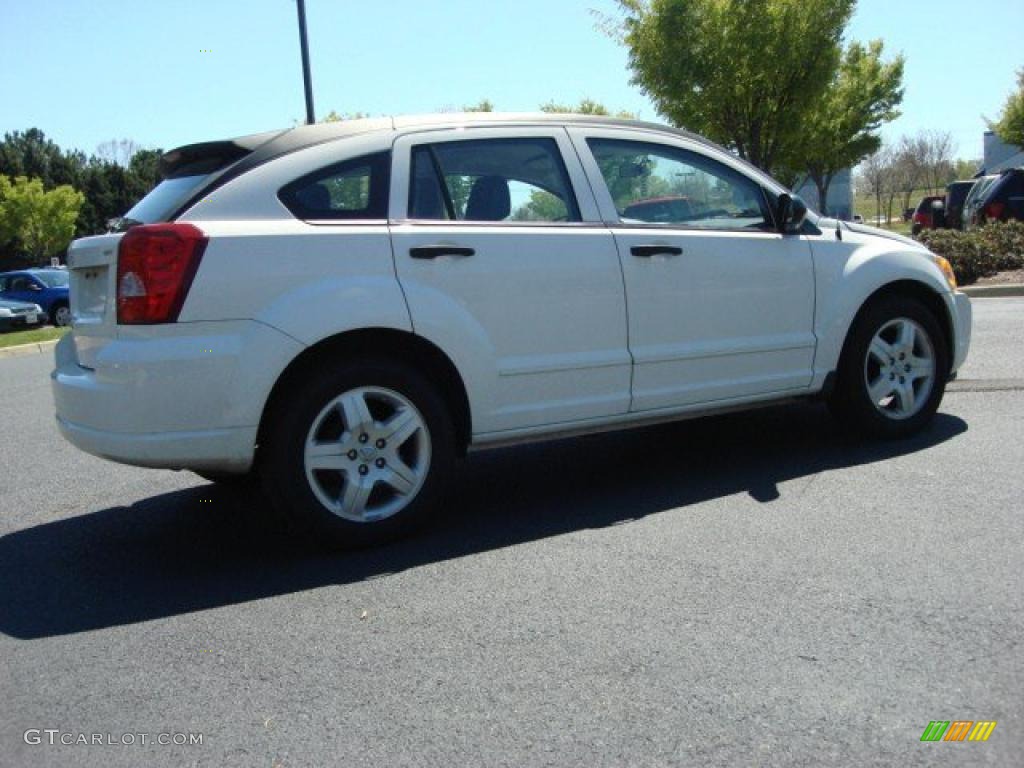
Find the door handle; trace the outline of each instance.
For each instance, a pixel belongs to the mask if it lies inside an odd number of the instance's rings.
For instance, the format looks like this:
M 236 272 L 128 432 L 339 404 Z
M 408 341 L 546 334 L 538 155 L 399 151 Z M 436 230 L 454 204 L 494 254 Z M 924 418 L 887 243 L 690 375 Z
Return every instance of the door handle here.
M 683 249 L 680 247 L 665 245 L 638 245 L 631 247 L 630 251 L 633 256 L 640 257 L 651 257 L 657 255 L 677 256 L 682 255 Z
M 443 256 L 449 256 L 466 257 L 473 256 L 475 252 L 474 248 L 444 245 L 432 245 L 411 248 L 409 252 L 410 256 L 415 259 L 434 259 Z

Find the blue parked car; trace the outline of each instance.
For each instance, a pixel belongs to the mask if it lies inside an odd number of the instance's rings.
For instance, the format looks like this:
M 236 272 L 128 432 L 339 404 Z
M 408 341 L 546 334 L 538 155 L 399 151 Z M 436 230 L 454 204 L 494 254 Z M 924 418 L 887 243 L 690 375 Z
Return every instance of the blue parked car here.
M 69 278 L 67 270 L 54 268 L 42 268 L 0 273 L 0 298 L 31 303 L 39 305 L 49 318 L 51 323 L 56 326 L 66 326 L 71 324 L 71 315 L 69 307 Z

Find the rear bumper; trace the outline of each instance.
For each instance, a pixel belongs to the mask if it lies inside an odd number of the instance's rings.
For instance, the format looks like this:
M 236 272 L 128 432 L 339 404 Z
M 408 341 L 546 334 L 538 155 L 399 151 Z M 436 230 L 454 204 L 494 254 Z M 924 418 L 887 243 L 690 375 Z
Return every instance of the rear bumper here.
M 65 438 L 84 451 L 122 463 L 148 467 L 242 472 L 251 467 L 262 409 L 278 376 L 304 345 L 263 324 L 249 321 L 229 321 L 217 323 L 187 323 L 130 331 L 138 336 L 110 339 L 94 354 L 94 368 L 82 367 L 76 355 L 74 334 L 67 334 L 55 347 L 56 369 L 50 374 L 58 427 Z
M 973 314 L 970 298 L 962 292 L 953 292 L 952 297 L 952 317 L 954 337 L 954 346 L 951 373 L 955 374 L 965 361 L 968 354 L 971 341 Z
M 151 468 L 190 469 L 229 472 L 246 472 L 252 464 L 257 428 L 252 427 L 180 432 L 148 433 L 121 433 L 99 430 L 71 422 L 57 416 L 57 425 L 63 437 L 80 449 L 100 457 L 127 464 Z

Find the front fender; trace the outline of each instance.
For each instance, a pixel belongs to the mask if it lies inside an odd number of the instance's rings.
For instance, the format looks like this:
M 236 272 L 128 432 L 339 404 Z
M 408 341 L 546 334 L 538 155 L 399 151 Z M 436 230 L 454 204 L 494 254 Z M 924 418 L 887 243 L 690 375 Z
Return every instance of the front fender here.
M 814 244 L 816 281 L 815 327 L 818 341 L 814 367 L 815 375 L 812 386 L 820 387 L 828 373 L 836 369 L 849 330 L 858 312 L 871 296 L 888 285 L 903 281 L 918 283 L 941 298 L 946 309 L 949 326 L 953 327 L 953 295 L 941 271 L 925 250 L 904 247 L 892 248 L 892 242 L 872 238 L 867 242 L 858 242 L 849 236 L 846 240 Z

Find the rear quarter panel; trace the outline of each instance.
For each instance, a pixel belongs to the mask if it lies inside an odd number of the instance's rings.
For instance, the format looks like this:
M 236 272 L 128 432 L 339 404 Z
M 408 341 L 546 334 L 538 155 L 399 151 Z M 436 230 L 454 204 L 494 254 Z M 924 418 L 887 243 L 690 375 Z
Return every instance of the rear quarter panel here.
M 180 220 L 193 222 L 211 238 L 181 316 L 181 321 L 217 319 L 253 319 L 267 324 L 308 345 L 350 329 L 372 327 L 411 330 L 409 314 L 395 274 L 388 227 L 385 221 L 310 223 L 296 219 L 277 198 L 277 191 L 290 181 L 330 164 L 390 148 L 394 134 L 385 131 L 329 141 L 276 159 L 241 175 L 196 203 Z

